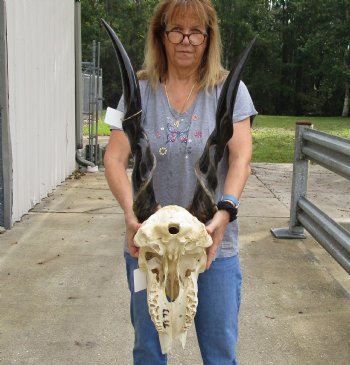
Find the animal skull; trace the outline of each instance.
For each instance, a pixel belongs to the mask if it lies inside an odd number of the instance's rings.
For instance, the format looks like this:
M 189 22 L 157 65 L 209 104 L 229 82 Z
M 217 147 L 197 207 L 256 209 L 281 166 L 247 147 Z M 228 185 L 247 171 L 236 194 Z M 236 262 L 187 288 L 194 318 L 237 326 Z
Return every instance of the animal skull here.
M 204 272 L 206 261 L 206 248 L 212 244 L 212 240 L 205 228 L 204 224 L 182 207 L 173 205 L 161 208 L 143 223 L 134 238 L 136 246 L 140 247 L 139 256 L 139 268 L 147 273 L 147 294 L 149 310 L 152 319 L 158 332 L 162 351 L 165 355 L 171 350 L 173 340 L 179 339 L 184 349 L 187 332 L 192 323 L 196 312 L 198 302 L 197 295 L 197 281 L 199 273 Z

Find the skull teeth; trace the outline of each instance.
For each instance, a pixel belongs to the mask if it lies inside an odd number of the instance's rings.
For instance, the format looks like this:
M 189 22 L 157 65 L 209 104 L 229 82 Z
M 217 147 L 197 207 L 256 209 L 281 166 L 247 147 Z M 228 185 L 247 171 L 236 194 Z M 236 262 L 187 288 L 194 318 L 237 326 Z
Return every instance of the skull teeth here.
M 198 301 L 195 289 L 194 290 L 195 283 L 191 280 L 187 280 L 189 281 L 188 292 L 186 299 L 187 302 L 185 316 L 185 322 L 183 328 L 184 330 L 188 330 L 190 327 L 193 321 L 193 319 L 196 313 Z
M 156 283 L 154 282 L 151 289 L 150 290 L 148 296 L 148 302 L 149 312 L 152 319 L 158 332 L 163 332 L 164 328 L 161 322 L 160 317 L 160 308 L 158 302 L 159 304 L 159 297 Z

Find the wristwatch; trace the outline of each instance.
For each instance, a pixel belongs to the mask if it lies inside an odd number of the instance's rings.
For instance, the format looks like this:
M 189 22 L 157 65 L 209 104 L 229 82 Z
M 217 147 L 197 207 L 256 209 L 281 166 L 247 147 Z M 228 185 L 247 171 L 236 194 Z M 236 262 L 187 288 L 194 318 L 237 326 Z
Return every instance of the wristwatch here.
M 232 195 L 223 195 L 217 205 L 218 210 L 226 210 L 230 215 L 230 222 L 234 221 L 237 217 L 238 208 L 240 203 L 238 199 L 237 199 Z

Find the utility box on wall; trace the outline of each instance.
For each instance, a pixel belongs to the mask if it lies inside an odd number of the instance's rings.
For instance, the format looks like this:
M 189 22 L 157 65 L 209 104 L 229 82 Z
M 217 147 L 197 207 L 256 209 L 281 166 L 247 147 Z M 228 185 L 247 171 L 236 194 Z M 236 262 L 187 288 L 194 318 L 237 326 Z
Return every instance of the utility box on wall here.
M 0 198 L 5 201 L 0 203 L 0 225 L 10 228 L 14 222 L 20 220 L 22 216 L 74 171 L 75 167 L 75 53 L 74 22 L 75 2 L 71 0 L 47 0 L 43 1 L 31 0 L 0 0 L 0 54 L 0 89 L 1 127 Z

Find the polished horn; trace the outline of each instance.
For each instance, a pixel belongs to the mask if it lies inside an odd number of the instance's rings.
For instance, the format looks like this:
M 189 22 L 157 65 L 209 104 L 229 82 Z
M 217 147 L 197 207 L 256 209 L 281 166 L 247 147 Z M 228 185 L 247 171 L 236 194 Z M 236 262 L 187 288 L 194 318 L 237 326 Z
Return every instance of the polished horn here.
M 204 223 L 211 219 L 217 210 L 215 199 L 215 190 L 218 184 L 217 173 L 217 166 L 223 156 L 225 148 L 233 133 L 232 115 L 242 72 L 255 43 L 256 39 L 255 37 L 242 54 L 236 67 L 230 72 L 225 81 L 219 99 L 216 114 L 216 124 L 215 128 L 209 137 L 203 152 L 195 167 L 195 171 L 197 178 L 197 182 L 192 202 L 188 209 L 191 213 Z
M 148 138 L 141 124 L 141 100 L 139 84 L 129 58 L 121 42 L 112 28 L 102 19 L 102 23 L 111 39 L 115 50 L 122 78 L 125 116 L 122 123 L 123 129 L 129 140 L 131 150 L 134 160 L 134 165 L 132 175 L 132 184 L 134 192 L 134 197 L 133 210 L 140 223 L 144 221 L 158 209 L 158 204 L 156 201 L 153 187 L 152 178 L 156 165 L 156 159 L 151 151 Z

